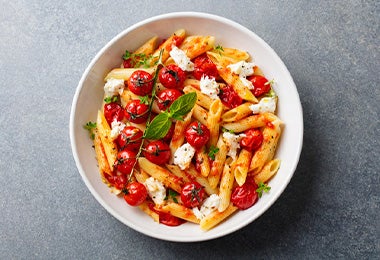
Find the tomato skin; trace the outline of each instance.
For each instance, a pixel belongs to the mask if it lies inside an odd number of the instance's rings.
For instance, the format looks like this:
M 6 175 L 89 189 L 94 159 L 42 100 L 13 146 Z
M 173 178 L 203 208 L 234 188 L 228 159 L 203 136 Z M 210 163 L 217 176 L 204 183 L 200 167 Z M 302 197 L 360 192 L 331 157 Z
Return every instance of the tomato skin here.
M 185 132 L 185 137 L 187 142 L 192 146 L 197 149 L 199 149 L 203 146 L 209 141 L 210 137 L 210 132 L 208 128 L 204 125 L 197 121 L 195 121 L 189 125 Z
M 266 78 L 262 76 L 258 75 L 253 75 L 246 78 L 253 84 L 254 88 L 252 91 L 253 94 L 257 97 L 267 93 L 270 91 L 271 87 Z
M 126 149 L 131 150 L 137 152 L 139 149 L 141 145 L 142 141 L 143 133 L 139 128 L 132 126 L 125 126 L 118 137 L 117 137 L 116 141 L 121 151 Z
M 123 174 L 117 175 L 113 175 L 111 176 L 107 174 L 105 174 L 105 177 L 109 183 L 113 185 L 116 189 L 121 190 L 125 187 L 128 181 L 128 177 L 127 176 Z
M 127 59 L 124 59 L 123 62 L 123 67 L 126 68 L 133 68 L 134 66 L 133 62 L 131 58 Z
M 123 150 L 118 153 L 117 158 L 114 164 L 114 167 L 120 172 L 128 176 L 131 172 L 133 168 L 136 163 L 136 152 L 129 150 Z
M 162 139 L 164 142 L 169 143 L 171 140 L 173 136 L 175 127 L 175 124 L 172 124 L 167 134 Z
M 171 154 L 170 148 L 167 144 L 160 140 L 156 140 L 149 143 L 145 148 L 143 153 L 146 158 L 153 163 L 160 165 L 167 163 L 169 161 Z
M 164 89 L 157 94 L 157 104 L 160 110 L 165 110 L 169 108 L 172 103 L 182 95 L 182 94 L 179 90 L 175 89 Z
M 169 213 L 166 213 L 158 210 L 153 206 L 155 206 L 154 204 L 150 202 L 148 205 L 149 209 L 158 214 L 159 216 L 159 223 L 169 226 L 178 226 L 186 222 L 185 220 L 179 218 L 174 216 Z
M 246 209 L 254 205 L 258 200 L 258 195 L 256 191 L 258 187 L 256 183 L 252 180 L 247 179 L 245 183 L 241 186 L 238 186 L 233 189 L 231 196 L 231 202 L 237 207 L 242 210 Z
M 189 208 L 193 208 L 198 206 L 202 203 L 206 196 L 206 194 L 203 186 L 197 182 L 193 181 L 184 185 L 181 191 L 181 200 L 184 205 Z
M 142 123 L 146 121 L 149 115 L 149 106 L 143 103 L 142 104 L 140 100 L 132 100 L 127 103 L 127 104 L 125 108 L 125 115 L 127 119 L 131 122 L 136 123 Z
M 219 96 L 223 104 L 232 109 L 242 104 L 243 102 L 242 98 L 238 95 L 230 85 L 229 85 L 222 87 L 219 95 Z
M 128 87 L 130 91 L 137 95 L 141 96 L 145 96 L 151 94 L 153 87 L 153 76 L 149 73 L 145 71 L 141 70 L 136 70 L 138 71 L 133 72 L 129 79 L 128 80 Z
M 240 142 L 240 146 L 245 149 L 250 151 L 254 151 L 258 149 L 261 145 L 263 141 L 263 136 L 262 132 L 258 129 L 248 129 L 250 130 L 246 130 L 244 133 L 246 136 L 242 138 Z
M 159 72 L 158 76 L 160 81 L 163 85 L 165 88 L 172 89 L 179 89 L 183 88 L 183 85 L 186 78 L 186 73 L 179 67 L 175 64 L 171 64 L 167 66 L 162 68 Z
M 118 121 L 122 121 L 124 117 L 124 109 L 116 102 L 110 102 L 112 103 L 107 103 L 104 105 L 104 109 L 103 109 L 106 120 L 110 126 L 114 120 Z
M 132 182 L 127 185 L 127 187 L 122 191 L 125 193 L 123 197 L 126 202 L 130 205 L 132 206 L 136 206 L 140 205 L 144 202 L 147 197 L 148 193 L 146 188 L 142 183 L 136 182 Z
M 197 80 L 201 79 L 203 75 L 207 75 L 210 78 L 216 78 L 218 75 L 218 71 L 216 65 L 208 58 L 207 54 L 202 54 L 194 59 L 194 68 L 193 75 Z

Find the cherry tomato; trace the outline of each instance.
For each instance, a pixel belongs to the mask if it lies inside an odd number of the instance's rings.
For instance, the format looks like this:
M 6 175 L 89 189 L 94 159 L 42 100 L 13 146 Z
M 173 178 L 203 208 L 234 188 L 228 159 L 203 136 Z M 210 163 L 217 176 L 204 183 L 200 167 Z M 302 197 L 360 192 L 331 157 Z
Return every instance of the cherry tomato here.
M 127 176 L 123 174 L 117 175 L 113 175 L 111 176 L 107 174 L 105 174 L 105 177 L 108 181 L 111 184 L 116 188 L 119 190 L 125 189 L 124 188 L 128 181 L 128 177 Z
M 243 210 L 248 208 L 254 205 L 258 200 L 258 195 L 256 191 L 258 187 L 256 183 L 252 180 L 252 182 L 248 178 L 245 183 L 241 186 L 238 186 L 233 189 L 231 196 L 231 202 L 238 208 Z
M 123 150 L 119 152 L 117 156 L 117 160 L 115 161 L 114 166 L 119 172 L 128 176 L 131 172 L 133 168 L 136 163 L 136 152 L 129 150 Z
M 159 215 L 159 222 L 165 225 L 170 226 L 178 226 L 186 222 L 184 220 L 174 216 L 169 213 L 167 213 L 160 211 L 155 208 L 153 203 L 148 203 L 148 205 L 149 209 L 153 211 Z
M 125 107 L 126 117 L 130 122 L 137 123 L 142 123 L 146 121 L 149 115 L 149 106 L 143 103 L 142 104 L 140 100 L 130 100 Z
M 184 39 L 183 37 L 180 37 L 176 35 L 174 35 L 173 38 L 173 44 L 178 47 L 181 43 L 182 45 L 182 43 Z
M 189 208 L 193 208 L 198 206 L 202 203 L 205 198 L 205 191 L 203 186 L 197 182 L 193 181 L 184 185 L 181 191 L 181 200 L 184 205 Z
M 129 150 L 135 151 L 137 152 L 141 146 L 143 133 L 139 128 L 132 126 L 125 126 L 116 140 L 119 147 L 122 150 L 128 149 Z
M 178 90 L 176 89 L 164 89 L 157 94 L 157 98 L 158 100 L 157 104 L 160 110 L 165 110 L 170 107 L 171 104 L 183 94 Z
M 111 126 L 111 124 L 114 120 L 118 121 L 122 121 L 124 117 L 124 111 L 122 107 L 116 102 L 112 102 L 104 105 L 104 115 L 109 125 Z
M 159 79 L 163 86 L 170 89 L 182 88 L 185 80 L 186 78 L 186 73 L 179 67 L 175 64 L 171 64 L 167 66 L 162 68 L 159 72 Z
M 133 62 L 131 58 L 127 58 L 129 59 L 123 59 L 123 67 L 126 68 L 133 68 L 134 66 Z
M 246 136 L 241 139 L 240 143 L 241 147 L 245 149 L 250 151 L 254 151 L 258 149 L 261 145 L 263 141 L 263 136 L 262 132 L 258 129 L 248 129 L 250 130 L 246 130 L 244 133 Z
M 171 153 L 170 148 L 167 144 L 160 140 L 156 140 L 149 143 L 145 148 L 144 152 L 144 156 L 150 161 L 154 163 L 159 165 L 167 163 L 169 161 Z
M 162 138 L 163 141 L 169 143 L 171 140 L 173 136 L 175 127 L 175 124 L 172 124 L 168 132 L 165 136 L 165 137 Z
M 129 205 L 133 206 L 137 206 L 143 203 L 145 200 L 148 194 L 146 187 L 141 183 L 137 182 L 130 182 L 124 190 L 123 188 L 124 195 L 124 199 Z
M 194 67 L 193 76 L 198 80 L 200 80 L 203 75 L 207 75 L 210 78 L 216 78 L 218 75 L 218 71 L 216 65 L 208 58 L 207 54 L 203 54 L 194 59 Z
M 247 80 L 251 81 L 254 87 L 254 88 L 252 91 L 253 94 L 257 97 L 267 93 L 270 91 L 271 87 L 266 78 L 262 76 L 257 75 L 253 75 L 248 77 L 247 76 Z
M 145 96 L 146 95 L 151 94 L 153 87 L 153 76 L 149 73 L 145 71 L 141 70 L 136 70 L 138 71 L 133 72 L 129 79 L 128 80 L 128 87 L 130 91 L 137 95 L 141 96 Z
M 185 137 L 187 142 L 192 146 L 197 149 L 199 149 L 203 146 L 209 141 L 210 137 L 210 132 L 208 128 L 204 125 L 197 121 L 195 121 L 189 125 L 185 132 Z
M 230 108 L 234 108 L 242 104 L 243 100 L 242 99 L 234 90 L 231 85 L 229 85 L 222 87 L 220 90 L 219 96 L 223 104 Z

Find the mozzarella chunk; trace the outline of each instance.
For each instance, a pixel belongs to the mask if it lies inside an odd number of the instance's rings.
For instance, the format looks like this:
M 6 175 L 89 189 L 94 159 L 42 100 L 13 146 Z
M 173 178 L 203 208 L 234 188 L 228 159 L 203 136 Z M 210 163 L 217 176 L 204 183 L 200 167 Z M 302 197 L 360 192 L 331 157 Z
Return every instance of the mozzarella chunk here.
M 194 214 L 198 219 L 202 219 L 207 216 L 218 208 L 220 203 L 220 198 L 218 195 L 214 194 L 213 194 L 204 201 L 200 209 L 199 209 L 196 207 L 192 209 Z
M 216 99 L 218 99 L 219 89 L 219 85 L 215 80 L 215 78 L 210 78 L 206 75 L 204 75 L 201 77 L 200 84 L 201 93 L 208 95 L 211 98 L 215 100 Z
M 144 184 L 147 189 L 149 196 L 151 197 L 155 204 L 159 205 L 164 203 L 166 195 L 166 190 L 162 182 L 159 181 L 152 177 L 149 178 L 144 181 Z
M 104 90 L 106 97 L 110 97 L 114 96 L 118 94 L 120 95 L 123 93 L 124 87 L 124 80 L 122 79 L 117 79 L 112 78 L 108 79 L 104 86 Z
M 274 113 L 274 112 L 276 109 L 276 99 L 274 98 L 269 97 L 265 97 L 261 99 L 259 103 L 250 105 L 249 108 L 252 110 L 253 114 L 257 114 L 267 112 Z
M 186 143 L 179 147 L 174 154 L 174 164 L 178 165 L 182 170 L 185 170 L 189 165 L 195 153 L 196 149 L 189 144 L 190 143 Z
M 243 134 L 236 135 L 228 132 L 224 132 L 226 133 L 223 133 L 223 138 L 229 148 L 227 155 L 231 157 L 235 160 L 237 156 L 237 149 L 241 148 L 240 147 L 240 140 L 247 135 Z
M 169 54 L 171 54 L 170 55 L 178 66 L 179 67 L 183 70 L 186 71 L 193 71 L 194 69 L 194 65 L 191 61 L 187 56 L 185 52 L 174 45 L 173 44 L 172 49 Z
M 239 77 L 243 84 L 250 89 L 253 89 L 253 85 L 250 81 L 246 79 L 246 77 L 252 75 L 254 72 L 254 68 L 255 64 L 251 62 L 240 61 L 238 62 L 227 66 L 233 73 L 239 75 Z
M 111 131 L 110 136 L 112 139 L 113 140 L 115 140 L 119 135 L 126 125 L 122 122 L 115 120 L 111 123 L 111 129 L 112 127 Z

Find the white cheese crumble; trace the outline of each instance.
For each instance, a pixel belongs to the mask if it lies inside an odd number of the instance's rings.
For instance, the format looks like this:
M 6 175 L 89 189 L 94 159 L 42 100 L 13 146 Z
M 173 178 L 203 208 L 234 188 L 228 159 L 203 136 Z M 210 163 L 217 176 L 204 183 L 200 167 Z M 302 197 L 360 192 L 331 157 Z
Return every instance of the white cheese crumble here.
M 123 93 L 124 87 L 124 80 L 122 79 L 117 79 L 112 78 L 108 79 L 104 86 L 104 90 L 106 97 L 110 97 L 114 96 L 118 94 L 120 95 Z
M 111 131 L 110 136 L 112 140 L 115 140 L 119 135 L 126 125 L 122 122 L 115 120 L 111 123 L 111 129 L 112 127 Z
M 237 156 L 237 149 L 241 148 L 240 147 L 240 140 L 247 135 L 243 134 L 236 135 L 228 132 L 224 132 L 226 133 L 223 133 L 223 138 L 229 148 L 227 155 L 231 157 L 235 160 Z
M 200 209 L 197 208 L 199 207 L 196 207 L 192 209 L 195 216 L 200 220 L 207 216 L 218 208 L 220 203 L 220 198 L 218 195 L 214 194 L 213 194 L 204 201 Z
M 274 113 L 274 112 L 276 108 L 276 99 L 274 98 L 269 97 L 265 97 L 261 99 L 259 103 L 250 105 L 249 108 L 252 110 L 253 114 L 268 112 Z
M 185 170 L 189 165 L 195 153 L 196 149 L 189 144 L 190 143 L 186 143 L 179 147 L 174 154 L 174 164 L 178 165 L 182 170 Z
M 241 61 L 236 63 L 228 65 L 227 67 L 235 74 L 239 75 L 239 77 L 243 84 L 250 89 L 253 89 L 253 85 L 250 81 L 246 79 L 246 77 L 252 75 L 254 72 L 254 68 L 255 64 L 251 62 L 250 62 Z
M 200 85 L 201 93 L 202 93 L 207 95 L 213 99 L 218 99 L 219 89 L 219 85 L 215 80 L 215 78 L 210 78 L 206 75 L 201 76 Z
M 162 182 L 159 181 L 152 177 L 149 178 L 144 181 L 144 184 L 147 189 L 149 195 L 152 199 L 154 202 L 154 203 L 159 205 L 164 203 L 166 195 L 166 190 Z
M 194 65 L 191 61 L 187 56 L 185 52 L 174 45 L 173 44 L 172 49 L 169 54 L 171 54 L 170 55 L 178 66 L 183 70 L 186 71 L 193 71 L 194 69 Z

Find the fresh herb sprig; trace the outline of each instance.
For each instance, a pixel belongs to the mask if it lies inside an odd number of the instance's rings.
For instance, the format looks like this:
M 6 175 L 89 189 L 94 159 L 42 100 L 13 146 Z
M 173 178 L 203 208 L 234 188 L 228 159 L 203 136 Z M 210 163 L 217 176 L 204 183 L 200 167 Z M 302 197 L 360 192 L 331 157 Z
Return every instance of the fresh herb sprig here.
M 258 189 L 257 187 L 256 191 L 258 194 L 259 198 L 261 198 L 263 193 L 264 192 L 268 193 L 270 191 L 271 187 L 266 184 L 262 182 L 261 181 L 258 185 Z
M 95 137 L 95 135 L 94 131 L 95 131 L 97 126 L 96 122 L 92 122 L 91 121 L 87 122 L 83 127 L 85 127 L 83 128 L 89 131 L 90 137 L 93 141 Z
M 219 150 L 219 148 L 212 145 L 211 145 L 209 149 L 208 157 L 212 159 L 213 160 L 215 160 L 215 156 L 216 154 Z

